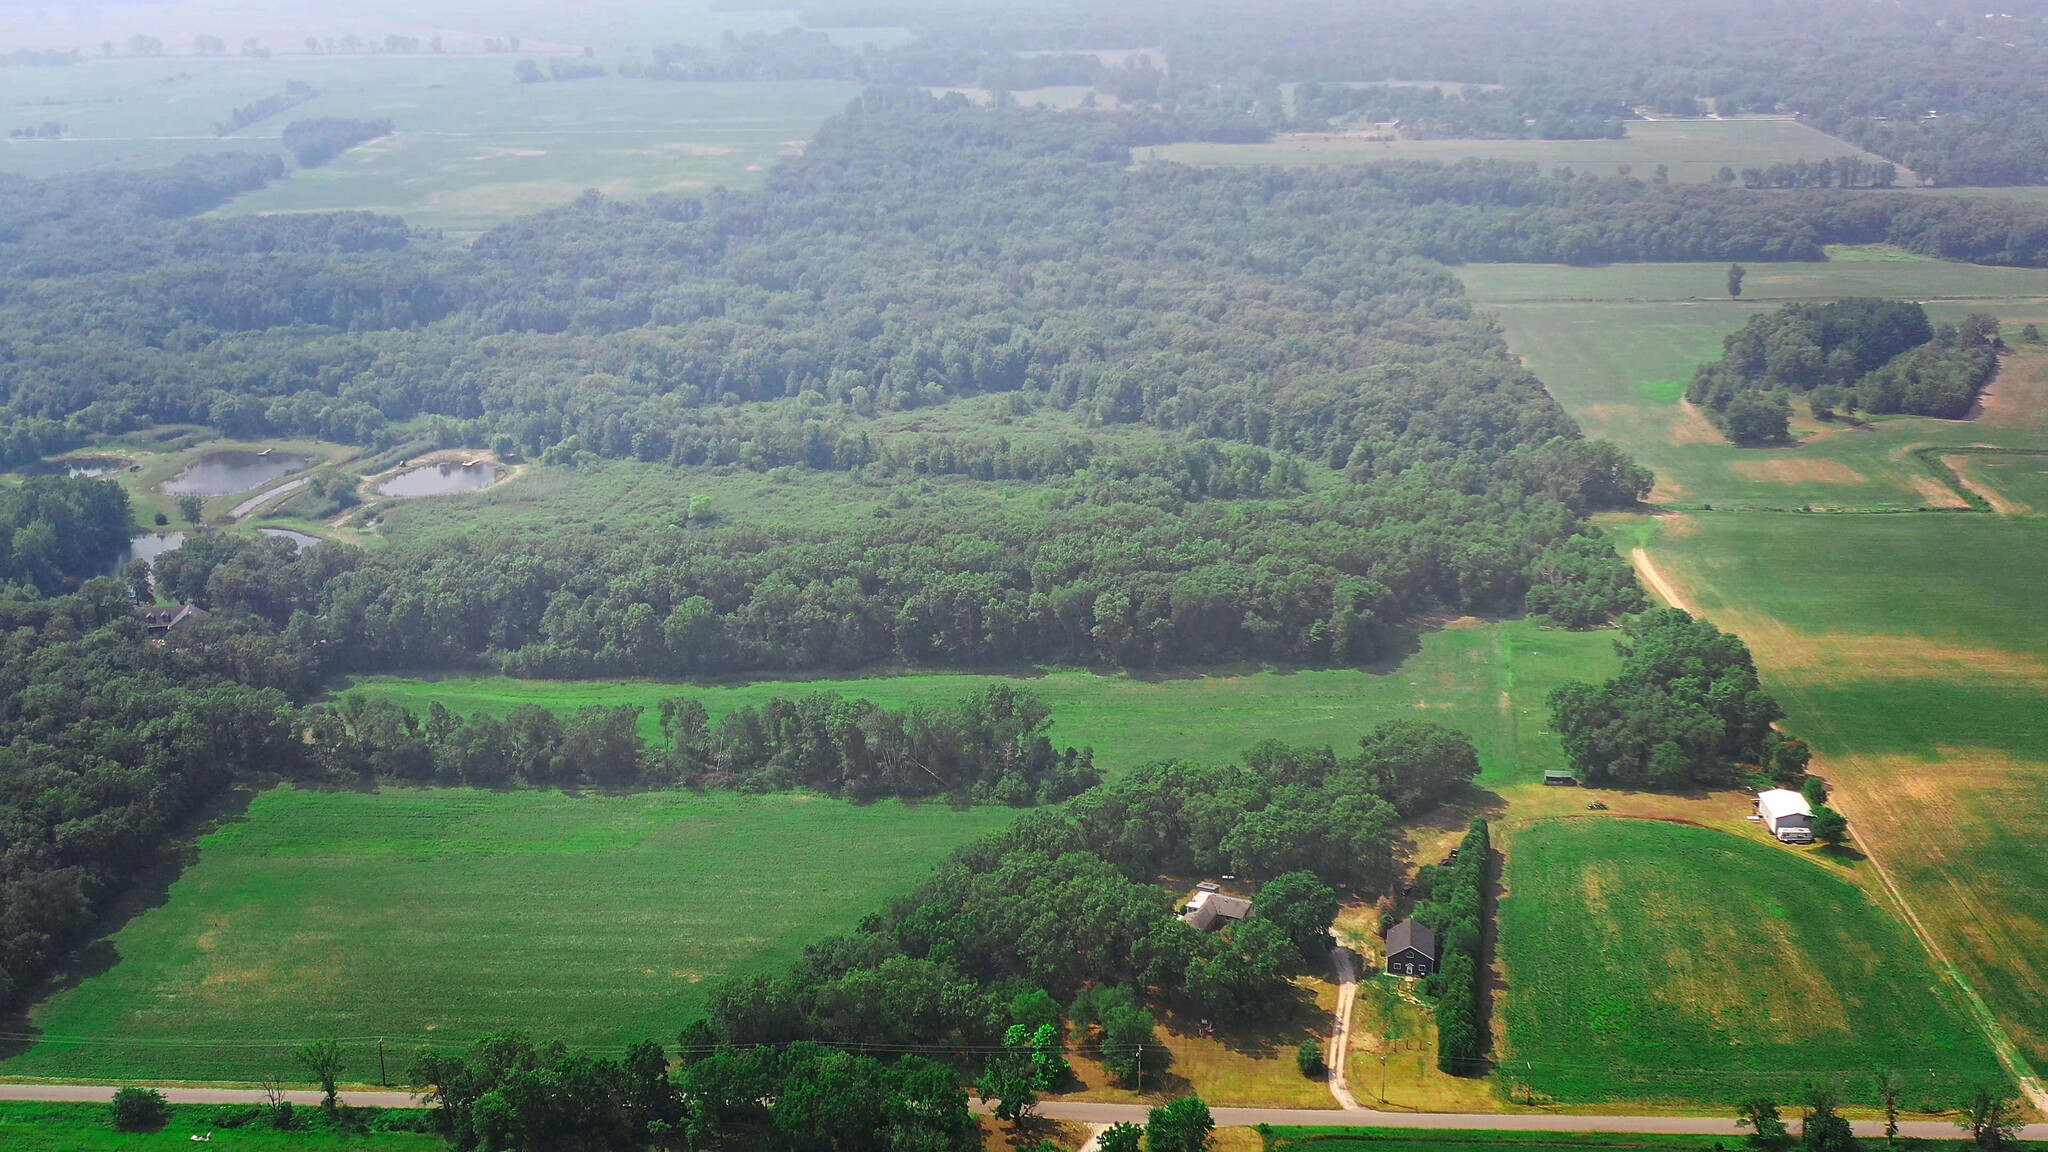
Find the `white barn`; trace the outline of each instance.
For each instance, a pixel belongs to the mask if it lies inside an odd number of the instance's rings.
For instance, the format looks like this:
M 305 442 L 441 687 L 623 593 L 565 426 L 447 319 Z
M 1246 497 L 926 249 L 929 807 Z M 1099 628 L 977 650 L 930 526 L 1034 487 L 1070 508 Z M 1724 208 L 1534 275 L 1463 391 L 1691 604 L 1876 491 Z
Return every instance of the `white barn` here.
M 1760 792 L 1757 797 L 1757 813 L 1767 830 L 1782 843 L 1811 843 L 1814 839 L 1811 824 L 1812 810 L 1804 796 L 1798 792 L 1780 788 Z

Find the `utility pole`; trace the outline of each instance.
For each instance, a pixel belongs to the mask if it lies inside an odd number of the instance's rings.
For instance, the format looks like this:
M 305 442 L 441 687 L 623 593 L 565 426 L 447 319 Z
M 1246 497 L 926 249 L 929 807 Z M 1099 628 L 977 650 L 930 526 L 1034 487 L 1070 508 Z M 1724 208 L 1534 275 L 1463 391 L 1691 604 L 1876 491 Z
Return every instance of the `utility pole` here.
M 1386 1088 L 1388 1053 L 1383 1050 L 1380 1054 L 1380 1062 L 1382 1066 L 1382 1082 L 1379 1094 L 1381 1104 L 1386 1104 Z
M 1141 1043 L 1136 1049 L 1136 1080 L 1138 1093 L 1142 1094 L 1143 1056 L 1144 1048 Z
M 389 1084 L 385 1060 L 385 1042 L 381 1037 L 378 1041 L 378 1047 L 380 1071 L 380 1085 L 388 1088 Z

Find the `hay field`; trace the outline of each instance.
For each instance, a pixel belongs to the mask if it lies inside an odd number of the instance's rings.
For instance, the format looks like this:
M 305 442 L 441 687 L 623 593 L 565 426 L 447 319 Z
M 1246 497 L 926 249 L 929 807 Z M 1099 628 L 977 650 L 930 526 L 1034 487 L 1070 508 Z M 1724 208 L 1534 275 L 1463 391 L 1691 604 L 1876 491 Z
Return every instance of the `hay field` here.
M 831 82 L 703 84 L 604 78 L 563 83 L 513 84 L 512 54 L 108 60 L 67 68 L 0 69 L 0 107 L 25 124 L 56 118 L 72 130 L 62 141 L 0 141 L 0 170 L 39 176 L 88 168 L 160 166 L 189 155 L 243 151 L 282 155 L 281 132 L 293 120 L 322 116 L 391 118 L 398 130 L 316 169 L 300 171 L 225 208 L 224 213 L 367 210 L 401 215 L 417 226 L 469 232 L 572 200 L 588 187 L 619 197 L 752 185 L 858 91 L 858 85 Z M 287 80 L 310 84 L 324 95 L 225 138 L 213 134 L 232 109 L 283 91 Z M 645 54 L 600 57 L 608 67 Z
M 1939 1099 L 1999 1074 L 1994 1057 L 1909 935 L 1855 886 L 1797 852 L 1762 840 L 1668 822 L 1596 818 L 1541 821 L 1513 833 L 1499 913 L 1501 952 L 1508 977 L 1506 1066 L 1543 1096 L 1567 1103 L 1625 1100 L 1726 1104 L 1753 1092 L 1789 1093 L 1809 1073 L 1882 1067 L 1909 1058 L 1915 1070 L 1930 1069 Z
M 1220 669 L 1156 674 L 1047 669 L 1024 671 L 1013 679 L 1052 705 L 1054 740 L 1095 747 L 1098 765 L 1111 774 L 1154 759 L 1177 757 L 1223 763 L 1264 739 L 1332 746 L 1343 755 L 1375 724 L 1403 717 L 1435 721 L 1470 733 L 1481 754 L 1483 787 L 1500 787 L 1540 780 L 1543 769 L 1563 766 L 1561 746 L 1545 728 L 1544 696 L 1562 679 L 1605 677 L 1617 666 L 1610 633 L 1542 630 L 1527 622 L 1473 622 L 1424 633 L 1417 650 L 1394 667 L 1372 669 Z M 821 690 L 871 698 L 889 707 L 953 702 L 997 677 L 972 673 L 926 673 L 792 680 L 763 679 L 694 685 L 654 681 L 534 681 L 503 678 L 366 676 L 330 688 L 390 699 L 422 713 L 433 700 L 462 714 L 479 711 L 500 715 L 523 703 L 568 710 L 593 704 L 638 704 L 648 708 L 641 725 L 649 739 L 659 738 L 651 708 L 669 695 L 697 695 L 714 717 L 773 698 Z
M 1939 965 L 1951 966 L 2036 1067 L 2048 1065 L 2048 883 L 2043 786 L 2048 777 L 2048 636 L 2038 575 L 2048 558 L 2048 463 L 2022 452 L 1940 453 L 1942 446 L 2048 449 L 2048 355 L 2016 344 L 1974 420 L 1880 418 L 1861 428 L 1796 419 L 1799 448 L 1759 450 L 1727 446 L 1677 401 L 1690 374 L 1754 310 L 1782 299 L 1897 294 L 1926 300 L 1937 321 L 1981 308 L 2016 325 L 2048 316 L 2048 274 L 1936 261 L 1754 265 L 1742 304 L 1726 302 L 1719 265 L 1644 265 L 1586 269 L 1522 266 L 1467 267 L 1460 272 L 1476 299 L 1499 316 L 1512 346 L 1592 434 L 1610 437 L 1657 471 L 1664 515 L 1611 526 L 1642 546 L 1661 573 L 1707 616 L 1744 637 L 1789 714 L 1786 726 L 1812 740 L 1856 840 L 1897 888 L 1866 886 L 1917 915 Z M 1970 479 L 2036 515 L 1916 508 L 1967 508 L 1961 479 L 1938 459 L 1959 454 Z M 1844 510 L 1831 516 L 1799 512 L 1806 506 Z
M 1577 172 L 1612 176 L 1620 165 L 1631 165 L 1635 177 L 1648 179 L 1658 164 L 1666 164 L 1673 182 L 1711 182 L 1721 167 L 1742 168 L 1853 155 L 1873 163 L 1882 159 L 1791 119 L 1761 119 L 1628 121 L 1626 138 L 1613 140 L 1369 140 L 1366 134 L 1289 133 L 1263 144 L 1182 143 L 1138 150 L 1138 156 L 1191 164 L 1321 166 L 1419 159 L 1449 163 L 1473 157 L 1537 163 L 1546 171 L 1554 167 L 1571 167 Z
M 374 1081 L 377 1038 L 403 1059 L 419 1043 L 458 1046 L 493 1028 L 511 1027 L 608 1050 L 649 1036 L 671 1042 L 681 1024 L 701 1012 L 707 979 L 731 971 L 781 967 L 809 942 L 843 931 L 909 888 L 954 846 L 1012 819 L 1014 810 L 883 803 L 861 806 L 802 796 L 650 793 L 617 797 L 447 789 L 322 794 L 283 787 L 256 796 L 244 818 L 210 833 L 167 893 L 88 956 L 89 976 L 37 1004 L 29 1025 L 43 1040 L 0 1064 L 0 1074 L 24 1078 L 252 1080 L 289 1069 L 291 1041 L 330 1035 L 344 1039 L 351 1080 Z

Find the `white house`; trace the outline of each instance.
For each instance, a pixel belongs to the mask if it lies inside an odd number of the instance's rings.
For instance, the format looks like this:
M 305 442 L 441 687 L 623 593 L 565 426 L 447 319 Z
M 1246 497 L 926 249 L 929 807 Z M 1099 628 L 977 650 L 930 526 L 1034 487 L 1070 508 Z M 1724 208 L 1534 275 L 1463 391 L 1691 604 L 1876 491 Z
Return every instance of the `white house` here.
M 1767 830 L 1783 843 L 1811 843 L 1814 837 L 1811 827 L 1812 810 L 1805 798 L 1798 792 L 1780 788 L 1763 791 L 1757 795 L 1757 813 Z

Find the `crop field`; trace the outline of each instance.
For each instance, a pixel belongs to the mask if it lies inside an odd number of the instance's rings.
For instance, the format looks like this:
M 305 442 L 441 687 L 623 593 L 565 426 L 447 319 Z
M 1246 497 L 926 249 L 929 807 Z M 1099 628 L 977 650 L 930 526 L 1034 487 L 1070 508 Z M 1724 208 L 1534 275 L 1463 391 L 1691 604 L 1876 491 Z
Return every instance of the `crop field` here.
M 1365 134 L 1288 134 L 1262 144 L 1183 143 L 1141 150 L 1139 155 L 1192 164 L 1244 164 L 1307 167 L 1421 159 L 1449 163 L 1473 157 L 1537 163 L 1541 168 L 1570 167 L 1580 173 L 1611 175 L 1626 164 L 1637 178 L 1649 178 L 1658 164 L 1666 165 L 1673 182 L 1712 181 L 1721 167 L 1742 168 L 1853 155 L 1874 163 L 1881 158 L 1790 119 L 1628 121 L 1626 138 L 1618 140 L 1372 140 Z
M 800 796 L 656 793 L 618 797 L 444 789 L 321 794 L 284 787 L 257 795 L 244 818 L 213 831 L 165 896 L 99 947 L 89 975 L 38 1004 L 29 1023 L 42 1039 L 0 1066 L 8 1077 L 253 1081 L 288 1068 L 291 1042 L 329 1035 L 344 1039 L 350 1082 L 377 1080 L 375 1040 L 383 1037 L 399 1063 L 423 1042 L 456 1047 L 491 1029 L 511 1026 L 603 1050 L 649 1037 L 666 1041 L 703 1007 L 705 980 L 731 971 L 780 967 L 809 942 L 844 931 L 913 884 L 952 847 L 1011 819 L 1012 809 L 844 803 Z
M 1604 678 L 1616 664 L 1611 633 L 1542 630 L 1525 621 L 1482 623 L 1476 621 L 1425 633 L 1416 652 L 1391 669 L 1218 670 L 1157 674 L 1038 669 L 1012 678 L 1052 705 L 1056 741 L 1095 747 L 1098 765 L 1110 773 L 1163 757 L 1225 762 L 1264 739 L 1330 745 L 1343 755 L 1375 724 L 1404 717 L 1431 720 L 1471 733 L 1482 757 L 1482 786 L 1494 787 L 1540 780 L 1543 769 L 1563 764 L 1557 737 L 1543 730 L 1546 692 L 1564 678 Z M 435 700 L 457 712 L 501 715 L 524 703 L 566 711 L 594 704 L 646 706 L 641 728 L 650 739 L 659 738 L 652 707 L 666 696 L 696 695 L 714 717 L 776 697 L 819 691 L 866 697 L 890 707 L 953 702 L 998 677 L 986 674 L 934 673 L 791 681 L 774 679 L 696 684 L 649 681 L 535 681 L 504 678 L 365 676 L 331 688 L 385 698 L 422 712 Z
M 1567 1103 L 1622 1099 L 1728 1103 L 1751 1091 L 1787 1091 L 1816 1070 L 1873 1069 L 1903 1064 L 1931 1071 L 1936 1098 L 1944 1101 L 1972 1083 L 2000 1080 L 1996 1059 L 1905 928 L 1890 920 L 1862 890 L 1790 850 L 1756 839 L 1668 822 L 1592 818 L 1537 822 L 1514 833 L 1499 912 L 1501 951 L 1509 979 L 1505 1064 L 1543 1095 Z
M 2048 357 L 2015 343 L 1972 420 L 1880 418 L 1858 427 L 1795 420 L 1804 441 L 1793 449 L 1736 449 L 1676 402 L 1695 364 L 1718 355 L 1720 338 L 1766 302 L 1856 294 L 1905 295 L 1925 300 L 1937 320 L 1986 309 L 2014 324 L 2048 318 L 2042 273 L 1945 263 L 1857 261 L 1753 266 L 1741 305 L 1714 299 L 1725 265 L 1654 265 L 1580 269 L 1522 266 L 1471 266 L 1460 272 L 1477 299 L 1500 315 L 1511 345 L 1593 434 L 1611 437 L 1657 471 L 1663 515 L 1611 527 L 1640 546 L 1684 600 L 1751 644 L 1767 685 L 1788 708 L 1787 728 L 1811 739 L 1859 848 L 1882 866 L 1936 949 L 1937 963 L 1952 966 L 2036 1069 L 2048 1063 L 2048 926 L 2044 785 L 2048 785 L 2048 650 L 2038 575 L 2048 557 L 2043 424 L 2048 424 Z M 2008 514 L 1968 510 L 1970 494 Z M 1943 452 L 1978 444 L 2018 450 Z M 1845 513 L 1801 514 L 1806 505 Z
M 54 118 L 70 127 L 64 140 L 0 141 L 0 170 L 36 175 L 108 166 L 150 167 L 191 155 L 241 151 L 282 154 L 281 132 L 293 120 L 324 116 L 392 119 L 397 131 L 315 169 L 299 171 L 226 207 L 225 213 L 360 210 L 397 214 L 416 226 L 468 232 L 569 201 L 590 187 L 620 198 L 751 185 L 857 93 L 858 85 L 832 82 L 682 83 L 608 77 L 572 82 L 515 85 L 512 55 L 451 54 L 253 59 L 106 60 L 68 68 L 0 69 L 0 105 L 30 124 Z M 214 135 L 232 109 L 283 91 L 288 80 L 312 85 L 322 96 L 226 137 Z M 614 67 L 624 55 L 598 61 Z

